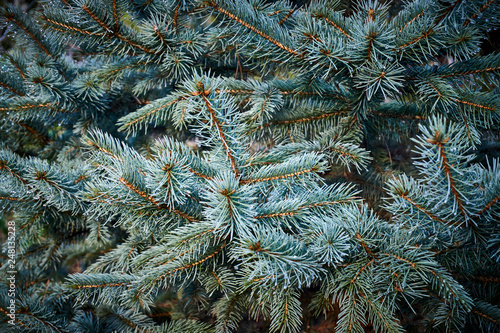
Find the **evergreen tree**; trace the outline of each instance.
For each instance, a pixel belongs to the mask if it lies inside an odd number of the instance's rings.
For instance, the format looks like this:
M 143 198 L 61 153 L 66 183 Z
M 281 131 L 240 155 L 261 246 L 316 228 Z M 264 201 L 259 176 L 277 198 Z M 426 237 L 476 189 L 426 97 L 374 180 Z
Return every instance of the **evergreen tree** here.
M 348 12 L 336 1 L 311 1 L 299 7 L 287 1 L 241 0 L 41 0 L 26 13 L 11 5 L 2 9 L 0 21 L 15 45 L 0 56 L 0 204 L 6 228 L 0 270 L 0 327 L 3 332 L 227 332 L 239 331 L 306 332 L 403 332 L 407 331 L 500 332 L 500 161 L 481 154 L 481 145 L 498 143 L 500 107 L 499 85 L 500 53 L 482 55 L 479 47 L 485 35 L 500 24 L 500 2 L 487 0 L 455 1 L 414 0 L 392 15 L 387 4 L 371 0 L 358 2 Z

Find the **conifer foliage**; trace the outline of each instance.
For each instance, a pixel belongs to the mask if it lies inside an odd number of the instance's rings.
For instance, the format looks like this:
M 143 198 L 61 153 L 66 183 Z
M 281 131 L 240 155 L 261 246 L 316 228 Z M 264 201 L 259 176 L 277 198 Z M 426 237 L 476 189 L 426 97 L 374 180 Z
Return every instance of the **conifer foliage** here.
M 312 0 L 299 8 L 287 1 L 241 0 L 43 0 L 27 13 L 11 5 L 2 9 L 0 19 L 15 45 L 0 56 L 0 207 L 9 233 L 0 260 L 0 328 L 2 332 L 237 332 L 249 327 L 267 332 L 320 332 L 326 324 L 336 332 L 400 332 L 411 331 L 468 332 L 500 332 L 500 160 L 477 155 L 480 143 L 498 138 L 500 110 L 500 54 L 481 55 L 479 46 L 487 32 L 499 26 L 499 1 L 411 1 L 392 16 L 386 3 L 369 0 L 356 2 L 354 12 L 344 12 L 341 2 Z M 378 139 L 409 151 L 409 168 L 381 167 L 382 159 L 370 151 Z M 373 191 L 352 181 L 352 174 L 375 187 Z

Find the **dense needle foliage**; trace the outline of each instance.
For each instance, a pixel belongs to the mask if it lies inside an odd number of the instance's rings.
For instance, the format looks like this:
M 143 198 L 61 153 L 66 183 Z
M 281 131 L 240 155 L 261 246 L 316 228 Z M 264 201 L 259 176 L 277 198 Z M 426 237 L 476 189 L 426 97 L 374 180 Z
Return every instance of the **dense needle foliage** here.
M 11 5 L 1 9 L 0 22 L 14 46 L 0 55 L 0 207 L 5 227 L 0 264 L 0 331 L 5 332 L 316 332 L 500 332 L 500 162 L 497 157 L 500 110 L 500 53 L 480 54 L 480 44 L 488 33 L 500 25 L 500 2 L 487 0 L 451 1 L 413 0 L 395 14 L 385 2 L 359 0 L 346 12 L 341 2 L 312 0 L 300 6 L 287 1 L 239 0 L 41 0 L 27 13 Z M 488 146 L 493 156 L 483 155 Z

